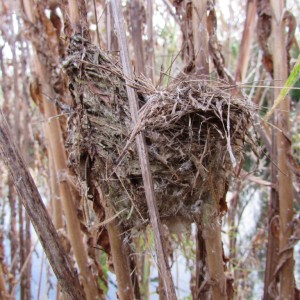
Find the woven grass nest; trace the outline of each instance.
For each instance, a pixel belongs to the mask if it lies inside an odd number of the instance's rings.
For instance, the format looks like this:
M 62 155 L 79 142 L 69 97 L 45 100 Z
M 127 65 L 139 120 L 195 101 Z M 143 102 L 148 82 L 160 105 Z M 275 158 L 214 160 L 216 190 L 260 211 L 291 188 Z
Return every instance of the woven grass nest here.
M 155 88 L 146 80 L 137 78 L 132 84 L 138 94 L 140 109 L 137 123 L 133 128 L 129 107 L 124 76 L 118 62 L 103 51 L 77 35 L 71 39 L 68 58 L 63 65 L 69 78 L 71 92 L 76 104 L 68 123 L 69 130 L 67 144 L 70 164 L 79 176 L 83 194 L 92 201 L 93 190 L 96 185 L 100 186 L 106 198 L 111 204 L 125 228 L 141 228 L 149 224 L 149 219 L 139 161 L 134 139 L 135 135 L 142 131 L 147 143 L 156 199 L 161 220 L 166 223 L 182 222 L 189 224 L 201 218 L 201 207 L 208 197 L 213 197 L 224 209 L 228 179 L 234 164 L 240 160 L 248 126 L 252 119 L 253 106 L 242 97 L 231 97 L 229 85 L 220 82 L 210 81 L 183 75 L 172 81 L 167 88 Z

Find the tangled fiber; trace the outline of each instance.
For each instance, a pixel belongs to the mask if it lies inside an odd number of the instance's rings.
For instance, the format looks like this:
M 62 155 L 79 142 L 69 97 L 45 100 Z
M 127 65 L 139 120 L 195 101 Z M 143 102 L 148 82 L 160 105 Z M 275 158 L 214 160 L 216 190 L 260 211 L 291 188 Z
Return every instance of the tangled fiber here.
M 134 141 L 136 134 L 143 132 L 147 143 L 156 199 L 160 216 L 163 222 L 183 222 L 189 224 L 201 218 L 201 207 L 209 196 L 220 204 L 220 213 L 226 209 L 225 195 L 228 188 L 228 179 L 233 167 L 240 161 L 248 126 L 252 119 L 252 106 L 243 96 L 232 97 L 229 84 L 183 75 L 178 76 L 166 87 L 156 88 L 146 80 L 137 78 L 131 85 L 136 89 L 140 107 L 138 121 L 133 127 L 130 113 L 124 76 L 117 60 L 76 34 L 71 40 L 68 58 L 63 65 L 69 78 L 69 87 L 75 102 L 75 109 L 69 119 L 68 126 L 69 130 L 67 143 L 70 164 L 79 177 L 82 194 L 91 200 L 96 186 L 100 186 L 106 200 L 111 203 L 120 220 L 126 228 L 141 228 L 149 222 L 148 212 L 137 151 Z

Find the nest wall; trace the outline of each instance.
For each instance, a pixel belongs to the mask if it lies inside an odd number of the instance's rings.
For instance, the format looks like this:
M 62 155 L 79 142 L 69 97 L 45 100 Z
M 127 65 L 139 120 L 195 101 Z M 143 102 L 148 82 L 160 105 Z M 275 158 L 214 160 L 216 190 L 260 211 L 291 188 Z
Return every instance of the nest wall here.
M 253 107 L 242 96 L 232 97 L 229 84 L 183 75 L 172 80 L 168 87 L 156 88 L 146 80 L 138 78 L 130 84 L 136 89 L 140 107 L 138 122 L 133 126 L 130 113 L 124 76 L 117 60 L 76 34 L 71 40 L 64 67 L 69 78 L 69 87 L 75 103 L 74 111 L 69 118 L 67 146 L 70 164 L 77 174 L 83 195 L 93 202 L 92 191 L 97 184 L 101 187 L 107 201 L 111 203 L 124 226 L 128 228 L 140 228 L 146 225 L 149 221 L 139 160 L 134 140 L 137 133 L 143 132 L 148 146 L 150 163 L 158 209 L 162 221 L 183 222 L 189 224 L 200 219 L 202 206 L 209 197 L 220 203 L 220 210 L 226 210 L 225 196 L 228 186 L 228 178 L 234 164 L 240 160 L 248 127 L 251 122 Z

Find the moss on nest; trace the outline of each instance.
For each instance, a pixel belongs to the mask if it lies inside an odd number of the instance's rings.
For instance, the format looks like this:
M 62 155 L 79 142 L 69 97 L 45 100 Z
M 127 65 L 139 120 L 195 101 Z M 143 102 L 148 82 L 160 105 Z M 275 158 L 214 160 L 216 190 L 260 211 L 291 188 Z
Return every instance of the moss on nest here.
M 154 88 L 147 80 L 137 79 L 131 85 L 137 90 L 140 108 L 138 121 L 133 128 L 129 109 L 125 82 L 120 65 L 115 59 L 77 35 L 72 38 L 69 48 L 69 55 L 64 65 L 69 79 L 71 92 L 75 101 L 75 109 L 69 120 L 68 148 L 70 164 L 79 176 L 83 194 L 88 197 L 94 186 L 99 185 L 106 196 L 106 200 L 111 202 L 116 212 L 122 211 L 119 218 L 127 228 L 141 228 L 149 222 L 139 161 L 134 141 L 135 135 L 143 130 L 147 142 L 156 198 L 161 219 L 165 221 L 192 223 L 201 217 L 201 207 L 210 194 L 220 205 L 220 210 L 226 210 L 225 196 L 227 189 L 227 180 L 233 165 L 240 160 L 248 126 L 252 119 L 252 106 L 242 97 L 233 97 L 230 92 L 230 86 L 222 82 L 211 81 L 183 75 L 174 80 L 167 88 Z

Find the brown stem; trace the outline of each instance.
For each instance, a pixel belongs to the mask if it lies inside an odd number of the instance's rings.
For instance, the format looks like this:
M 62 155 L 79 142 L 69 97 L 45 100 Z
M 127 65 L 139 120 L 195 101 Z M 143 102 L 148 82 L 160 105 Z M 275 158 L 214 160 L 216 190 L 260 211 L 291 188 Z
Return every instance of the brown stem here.
M 6 282 L 3 269 L 4 270 L 5 268 L 4 264 L 5 258 L 4 248 L 3 241 L 3 232 L 0 228 L 0 299 L 7 300 L 8 300 L 8 295 L 7 291 Z
M 65 178 L 68 172 L 66 155 L 62 133 L 59 120 L 57 117 L 58 113 L 55 105 L 47 100 L 44 95 L 54 99 L 56 95 L 54 89 L 51 85 L 51 74 L 52 70 L 50 65 L 45 62 L 44 57 L 39 56 L 40 52 L 34 47 L 35 64 L 36 70 L 39 77 L 43 93 L 40 97 L 42 100 L 43 106 L 47 120 L 46 126 L 48 127 L 46 131 L 49 142 L 49 149 L 53 154 L 55 168 L 58 174 L 59 180 L 59 188 L 66 219 L 67 230 L 74 253 L 80 272 L 86 296 L 88 300 L 100 299 L 100 295 L 96 281 L 89 267 L 87 252 L 83 241 L 79 222 L 74 202 L 69 185 Z M 50 28 L 52 23 L 41 15 L 35 14 L 39 17 L 30 21 L 35 22 L 42 28 L 47 27 L 41 32 L 47 39 L 47 45 L 38 45 L 39 40 L 34 45 L 43 49 L 48 56 L 48 59 L 54 63 L 58 63 L 57 57 L 51 51 L 47 51 L 47 47 L 53 50 L 54 42 Z M 73 22 L 82 26 L 87 25 L 84 2 L 78 0 L 79 10 L 77 6 L 77 1 L 69 1 L 72 8 L 79 11 L 82 19 L 75 18 L 72 14 Z M 27 5 L 28 11 L 24 12 L 29 16 L 34 15 L 31 11 L 34 6 Z M 88 31 L 81 32 L 87 37 Z M 30 0 L 24 0 L 25 3 L 29 2 L 32 4 Z M 85 26 L 83 30 L 88 30 Z
M 244 79 L 247 71 L 249 60 L 252 39 L 255 27 L 256 7 L 256 0 L 249 0 L 247 1 L 246 12 L 246 19 L 244 24 L 244 28 L 240 48 L 237 64 L 235 75 L 235 81 L 238 82 L 243 82 Z
M 293 233 L 291 223 L 293 219 L 294 212 L 293 195 L 293 189 L 291 172 L 288 166 L 287 158 L 290 152 L 290 141 L 288 137 L 289 133 L 289 115 L 290 107 L 289 100 L 287 99 L 281 103 L 275 116 L 276 124 L 279 129 L 277 133 L 278 169 L 278 187 L 279 201 L 280 223 L 279 241 L 280 259 L 284 261 L 279 274 L 280 280 L 280 299 L 294 299 L 295 282 L 293 272 L 294 266 L 293 249 L 289 247 L 289 240 Z M 285 0 L 271 1 L 273 10 L 272 27 L 272 31 L 274 39 L 274 50 L 273 54 L 274 74 L 274 82 L 280 86 L 283 86 L 288 76 L 288 69 L 287 52 L 285 46 L 285 25 L 282 16 L 285 9 Z M 280 92 L 278 89 L 274 89 L 274 99 L 276 99 Z
M 55 168 L 54 161 L 52 153 L 48 153 L 50 177 L 50 183 L 51 197 L 52 201 L 53 213 L 52 211 L 54 225 L 56 229 L 58 229 L 63 228 L 63 215 L 61 199 L 59 190 L 59 186 L 58 182 L 57 173 Z M 46 135 L 49 136 L 49 134 Z
M 147 12 L 146 16 L 147 20 L 147 51 L 147 68 L 146 73 L 147 71 L 147 76 L 151 79 L 153 84 L 155 81 L 155 65 L 154 44 L 154 40 L 153 35 L 154 37 L 153 28 L 153 0 L 147 0 Z
M 211 282 L 212 280 L 212 298 L 215 300 L 227 300 L 226 285 L 226 278 L 224 272 L 223 257 L 221 235 L 221 226 L 220 221 L 218 204 L 216 204 L 213 198 L 210 203 L 205 203 L 203 208 L 202 225 L 203 234 L 203 238 L 205 242 L 206 252 L 206 260 Z
M 162 237 L 162 229 L 154 192 L 153 182 L 150 167 L 146 142 L 142 132 L 136 136 L 136 142 L 144 185 L 145 193 L 150 219 L 154 234 L 154 239 L 158 260 L 158 264 L 164 283 L 167 299 L 176 299 L 175 289 L 170 269 L 168 263 L 163 240 Z M 130 63 L 127 40 L 126 37 L 124 17 L 122 13 L 119 0 L 112 0 L 112 7 L 116 29 L 118 34 L 118 38 L 121 49 L 121 57 L 124 75 L 125 75 L 126 81 L 134 80 L 132 69 Z M 138 113 L 138 104 L 136 92 L 128 83 L 126 86 L 131 114 L 133 123 L 137 123 Z
M 9 188 L 8 197 L 10 209 L 10 227 L 9 231 L 10 249 L 11 264 L 10 269 L 10 273 L 12 274 L 13 278 L 14 279 L 16 275 L 17 265 L 16 261 L 18 246 L 17 222 L 16 200 L 16 197 L 12 179 L 8 177 L 8 186 Z M 14 286 L 14 280 L 13 280 L 8 283 L 10 283 L 9 290 L 11 292 Z
M 108 2 L 106 12 L 106 22 L 107 40 L 107 48 L 109 52 L 114 52 L 118 51 L 118 42 L 117 37 L 114 31 L 114 23 L 112 13 L 111 2 Z
M 115 219 L 107 224 L 107 228 L 110 244 L 114 269 L 116 275 L 118 286 L 118 293 L 121 300 L 130 300 L 134 299 L 134 295 L 133 288 L 131 283 L 129 263 L 123 243 L 123 235 L 117 221 Z M 101 202 L 105 208 L 105 214 L 107 219 L 111 219 L 114 215 L 113 211 L 109 204 L 104 198 L 103 194 L 99 186 L 97 186 L 97 189 Z
M 194 0 L 193 3 L 192 17 L 193 23 L 193 38 L 194 44 L 195 62 L 196 74 L 209 74 L 209 59 L 208 44 L 207 21 L 207 1 L 200 0 Z
M 0 262 L 0 298 L 4 300 L 8 299 L 8 296 L 6 288 L 5 280 L 3 271 L 2 262 Z
M 272 138 L 271 149 L 270 154 L 272 162 L 271 169 L 271 179 L 272 185 L 270 191 L 270 201 L 268 211 L 268 240 L 266 258 L 266 268 L 264 282 L 264 291 L 263 300 L 270 300 L 274 298 L 269 293 L 269 289 L 272 282 L 276 285 L 277 283 L 277 278 L 273 276 L 279 257 L 278 258 L 279 246 L 279 237 L 278 230 L 276 230 L 275 222 L 279 213 L 279 200 L 278 191 L 276 187 L 277 183 L 278 170 L 277 167 L 277 151 L 276 134 L 276 130 L 272 128 Z
M 193 294 L 193 298 L 194 300 L 201 299 L 208 299 L 209 297 L 208 293 L 209 289 L 205 288 L 204 287 L 206 283 L 205 284 L 206 276 L 206 255 L 205 242 L 202 235 L 202 228 L 201 224 L 197 224 L 196 241 L 196 277 L 195 288 Z
M 16 189 L 37 233 L 47 256 L 55 274 L 62 287 L 69 299 L 86 299 L 82 291 L 77 277 L 74 277 L 73 270 L 66 254 L 59 242 L 59 238 L 43 203 L 40 195 L 21 155 L 20 152 L 12 140 L 7 123 L 3 114 L 2 110 L 0 110 L 0 153 L 13 179 Z
M 142 21 L 142 12 L 141 14 L 142 9 L 140 0 L 134 0 L 129 2 L 130 8 L 129 6 L 130 16 L 131 30 L 132 40 L 135 58 L 136 73 L 137 75 L 141 75 L 141 74 L 145 75 L 145 67 L 144 54 L 142 37 L 143 33 L 142 30 L 143 26 Z
M 43 97 L 43 104 L 45 111 L 45 115 L 48 120 L 51 120 L 47 123 L 48 129 L 47 129 L 49 141 L 49 146 L 53 154 L 56 170 L 62 177 L 59 181 L 59 188 L 66 219 L 67 229 L 70 240 L 81 275 L 87 299 L 93 300 L 99 298 L 99 293 L 94 279 L 88 264 L 88 260 L 87 253 L 82 238 L 80 226 L 70 188 L 68 184 L 63 177 L 68 172 L 66 156 L 60 125 L 58 118 L 52 118 L 58 114 L 55 106 Z M 37 61 L 36 66 L 38 67 L 37 71 L 40 77 L 46 95 L 51 95 L 54 99 L 54 94 L 52 89 L 47 82 L 45 75 L 46 74 L 42 65 Z

